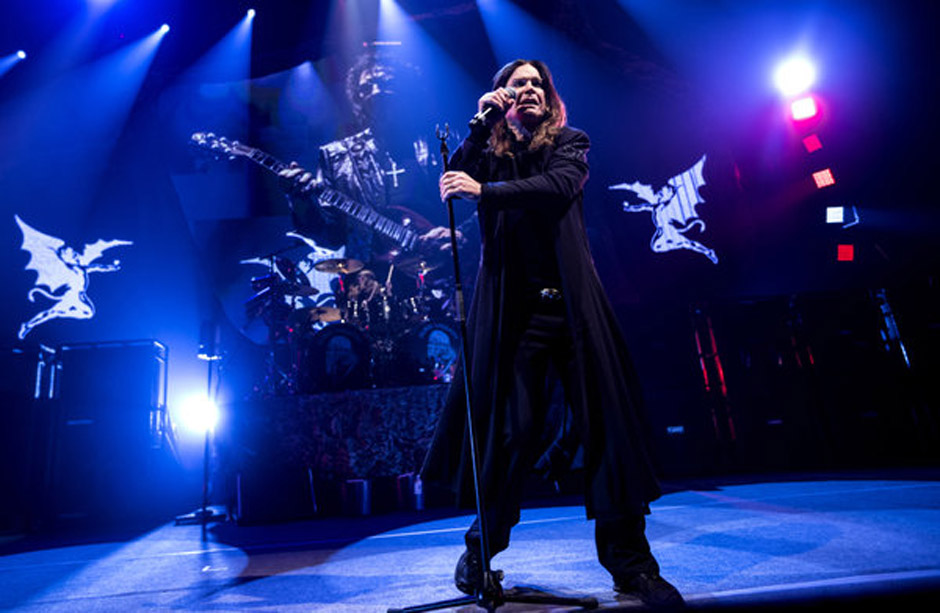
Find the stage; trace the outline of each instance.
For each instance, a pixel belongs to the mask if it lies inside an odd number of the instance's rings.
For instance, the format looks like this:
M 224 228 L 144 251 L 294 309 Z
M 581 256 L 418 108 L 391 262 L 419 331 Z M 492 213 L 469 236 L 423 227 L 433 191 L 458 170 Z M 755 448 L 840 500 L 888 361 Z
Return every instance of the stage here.
M 210 524 L 205 543 L 199 526 L 175 526 L 172 520 L 134 533 L 65 532 L 5 540 L 0 561 L 0 609 L 28 611 L 125 611 L 129 610 L 377 612 L 460 596 L 452 582 L 453 566 L 462 550 L 461 535 L 471 516 L 443 509 L 425 511 L 251 526 L 227 522 Z M 796 605 L 828 610 L 883 603 L 894 608 L 940 602 L 940 470 L 909 470 L 872 473 L 806 474 L 755 480 L 720 478 L 692 483 L 666 483 L 674 489 L 654 504 L 647 533 L 664 575 L 680 589 L 692 609 L 788 609 Z M 561 499 L 525 509 L 509 550 L 495 557 L 493 567 L 505 570 L 504 588 L 532 588 L 556 593 L 577 592 L 596 596 L 602 610 L 634 610 L 638 603 L 616 599 L 608 576 L 595 559 L 592 528 L 576 500 Z M 500 611 L 570 611 L 509 604 Z
M 693 609 L 884 606 L 918 612 L 921 599 L 940 603 L 940 213 L 932 181 L 940 138 L 936 0 L 885 2 L 643 2 L 636 0 L 346 0 L 252 3 L 223 0 L 12 0 L 0 24 L 0 281 L 5 297 L 0 313 L 0 611 L 128 611 L 379 612 L 460 597 L 452 578 L 472 511 L 452 508 L 431 468 L 470 468 L 436 450 L 463 451 L 461 391 L 467 390 L 484 478 L 522 459 L 538 458 L 510 549 L 495 558 L 506 588 L 591 595 L 607 610 L 636 610 L 640 603 L 617 597 L 595 551 L 593 528 L 577 498 L 586 471 L 600 508 L 639 509 L 654 471 L 667 492 L 654 503 L 647 531 L 656 559 Z M 205 503 L 227 519 L 202 526 L 176 521 Z

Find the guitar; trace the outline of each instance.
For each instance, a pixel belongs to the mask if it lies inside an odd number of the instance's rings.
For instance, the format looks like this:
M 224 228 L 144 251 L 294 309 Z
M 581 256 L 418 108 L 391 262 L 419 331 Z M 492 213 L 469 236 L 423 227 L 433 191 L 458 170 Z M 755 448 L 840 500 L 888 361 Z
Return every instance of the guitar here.
M 317 186 L 316 193 L 321 202 L 343 212 L 350 218 L 368 227 L 390 241 L 401 251 L 414 251 L 422 233 L 421 228 L 430 229 L 431 224 L 413 212 L 407 212 L 400 223 L 328 186 Z M 244 157 L 276 174 L 290 167 L 266 152 L 211 133 L 196 132 L 191 137 L 191 144 L 199 148 L 206 149 L 217 157 L 226 156 L 230 159 Z

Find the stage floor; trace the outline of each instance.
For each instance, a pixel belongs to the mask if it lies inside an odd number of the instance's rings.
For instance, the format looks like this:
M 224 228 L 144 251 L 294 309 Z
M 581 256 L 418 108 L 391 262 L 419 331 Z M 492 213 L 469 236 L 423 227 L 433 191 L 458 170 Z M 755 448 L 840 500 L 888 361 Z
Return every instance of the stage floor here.
M 435 511 L 360 518 L 337 518 L 264 526 L 211 525 L 205 543 L 199 526 L 177 526 L 172 522 L 130 535 L 61 534 L 7 539 L 0 548 L 0 609 L 31 611 L 127 611 L 134 610 L 375 612 L 461 596 L 452 583 L 453 567 L 463 548 L 461 536 L 471 517 Z M 718 480 L 690 484 L 654 503 L 647 533 L 665 576 L 679 588 L 692 608 L 789 608 L 797 604 L 825 608 L 883 600 L 896 605 L 929 599 L 940 604 L 940 477 L 937 471 L 804 476 L 770 481 Z M 495 558 L 493 567 L 506 570 L 505 587 L 528 586 L 555 593 L 580 593 L 596 596 L 603 610 L 636 610 L 636 602 L 616 599 L 608 576 L 595 559 L 592 525 L 577 505 L 525 509 L 510 549 Z M 507 605 L 501 611 L 558 611 L 570 609 Z

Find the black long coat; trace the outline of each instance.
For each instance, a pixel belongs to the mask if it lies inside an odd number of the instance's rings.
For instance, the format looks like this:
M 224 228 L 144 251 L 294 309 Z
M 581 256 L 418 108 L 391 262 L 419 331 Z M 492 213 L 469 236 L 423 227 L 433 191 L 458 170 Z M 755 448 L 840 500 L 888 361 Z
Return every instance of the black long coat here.
M 527 286 L 520 277 L 518 247 L 506 240 L 507 210 L 514 208 L 549 219 L 576 356 L 577 372 L 574 389 L 566 389 L 585 454 L 587 517 L 612 517 L 647 512 L 649 503 L 661 494 L 653 471 L 637 378 L 618 324 L 594 267 L 583 220 L 583 186 L 588 176 L 587 153 L 591 143 L 584 132 L 566 126 L 550 146 L 498 158 L 478 140 L 467 138 L 449 163 L 452 170 L 464 170 L 483 184 L 478 210 L 482 244 L 480 266 L 468 318 L 468 352 L 475 431 L 479 443 L 484 499 L 495 500 L 506 461 L 504 438 L 512 349 L 524 327 L 529 301 L 522 293 Z M 426 481 L 443 484 L 457 492 L 460 504 L 473 504 L 473 490 L 462 373 L 457 373 L 421 474 Z

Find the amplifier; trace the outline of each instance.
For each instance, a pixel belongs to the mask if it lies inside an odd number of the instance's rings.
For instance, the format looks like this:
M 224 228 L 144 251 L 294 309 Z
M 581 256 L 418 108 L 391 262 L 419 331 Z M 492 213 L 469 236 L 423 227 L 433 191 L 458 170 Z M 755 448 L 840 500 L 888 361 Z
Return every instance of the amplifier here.
M 57 348 L 52 400 L 49 404 L 50 426 L 47 466 L 45 511 L 55 518 L 107 518 L 124 517 L 150 511 L 157 501 L 170 499 L 162 489 L 171 486 L 178 463 L 173 432 L 166 411 L 167 374 L 167 347 L 156 340 L 61 345 Z

